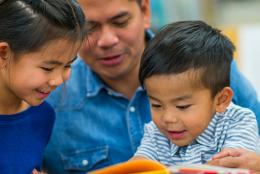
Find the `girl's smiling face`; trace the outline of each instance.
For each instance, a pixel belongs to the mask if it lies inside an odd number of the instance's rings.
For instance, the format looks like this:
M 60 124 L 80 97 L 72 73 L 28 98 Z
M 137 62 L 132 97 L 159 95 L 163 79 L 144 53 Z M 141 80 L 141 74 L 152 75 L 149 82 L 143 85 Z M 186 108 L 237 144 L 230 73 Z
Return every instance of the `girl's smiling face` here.
M 57 39 L 47 43 L 47 44 L 35 52 L 25 53 L 18 55 L 13 54 L 12 51 L 9 50 L 10 59 L 5 62 L 4 67 L 2 63 L 1 74 L 1 91 L 7 96 L 6 100 L 23 100 L 29 104 L 34 106 L 41 104 L 51 91 L 52 91 L 59 85 L 61 84 L 69 78 L 71 70 L 70 66 L 74 59 L 77 53 L 80 43 L 72 44 L 72 42 L 64 39 Z

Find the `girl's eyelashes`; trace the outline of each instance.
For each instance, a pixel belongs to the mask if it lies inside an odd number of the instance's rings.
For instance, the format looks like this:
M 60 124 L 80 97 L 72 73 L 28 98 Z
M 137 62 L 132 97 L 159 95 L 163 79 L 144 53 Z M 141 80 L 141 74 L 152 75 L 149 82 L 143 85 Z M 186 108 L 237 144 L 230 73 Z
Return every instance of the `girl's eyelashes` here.
M 64 67 L 66 68 L 71 68 L 71 64 L 69 64 Z
M 50 72 L 54 70 L 56 68 L 54 67 L 50 67 L 52 68 L 48 67 L 39 67 L 45 71 Z M 66 69 L 70 69 L 71 68 L 71 64 L 69 64 L 63 67 Z

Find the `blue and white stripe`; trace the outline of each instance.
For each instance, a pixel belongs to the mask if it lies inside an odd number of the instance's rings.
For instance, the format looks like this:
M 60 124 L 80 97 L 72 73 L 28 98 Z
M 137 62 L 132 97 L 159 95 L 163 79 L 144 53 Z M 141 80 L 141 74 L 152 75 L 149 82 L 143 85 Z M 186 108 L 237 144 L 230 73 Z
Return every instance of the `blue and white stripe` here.
M 158 161 L 167 166 L 171 165 L 184 164 L 201 164 L 205 163 L 211 159 L 215 154 L 219 152 L 224 148 L 244 148 L 253 151 L 257 151 L 258 137 L 258 128 L 255 116 L 253 112 L 248 109 L 232 104 L 231 104 L 224 113 L 218 113 L 214 116 L 206 130 L 191 143 L 187 146 L 183 147 L 179 147 L 173 144 L 161 133 L 153 122 L 146 124 L 143 138 L 140 146 L 134 156 L 142 156 L 154 160 Z

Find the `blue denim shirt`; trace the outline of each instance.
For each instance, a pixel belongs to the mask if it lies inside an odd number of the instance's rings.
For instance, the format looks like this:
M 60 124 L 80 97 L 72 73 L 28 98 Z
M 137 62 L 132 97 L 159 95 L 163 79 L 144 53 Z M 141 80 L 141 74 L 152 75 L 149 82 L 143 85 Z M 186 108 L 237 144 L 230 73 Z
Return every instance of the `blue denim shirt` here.
M 143 133 L 143 126 L 151 120 L 151 116 L 148 99 L 145 91 L 140 86 L 136 91 L 135 95 L 130 101 L 123 95 L 114 91 L 104 84 L 98 76 L 79 58 L 73 65 L 72 69 L 72 73 L 70 78 L 65 85 L 61 86 L 51 94 L 47 101 L 54 106 L 56 113 L 56 121 L 54 127 L 53 133 L 45 154 L 44 166 L 47 170 L 49 174 L 78 174 L 82 173 L 127 160 L 133 155 L 140 143 Z M 245 107 L 250 107 L 255 111 L 257 111 L 256 115 L 260 118 L 260 105 L 257 100 L 255 91 L 242 75 L 238 71 L 236 64 L 233 61 L 231 71 L 231 85 L 235 92 L 234 103 L 239 104 Z
M 52 94 L 48 100 L 54 107 L 56 111 L 56 122 L 50 142 L 46 150 L 45 157 L 45 166 L 50 174 L 55 174 L 60 173 L 65 174 L 67 171 L 73 173 L 72 171 L 85 172 L 116 163 L 128 160 L 134 153 L 139 145 L 143 132 L 143 125 L 151 120 L 148 99 L 144 90 L 140 86 L 136 91 L 135 95 L 130 101 L 122 95 L 112 90 L 103 83 L 90 69 L 81 59 L 78 59 L 73 66 L 72 74 L 70 79 L 65 85 L 60 87 L 56 90 Z
M 230 82 L 231 88 L 233 89 L 234 95 L 232 101 L 236 104 L 250 109 L 255 113 L 258 125 L 258 128 L 260 125 L 260 102 L 259 102 L 257 94 L 255 90 L 252 86 L 250 82 L 243 76 L 238 69 L 238 68 L 235 61 L 233 61 L 231 65 Z M 258 130 L 259 135 L 260 134 L 260 130 Z

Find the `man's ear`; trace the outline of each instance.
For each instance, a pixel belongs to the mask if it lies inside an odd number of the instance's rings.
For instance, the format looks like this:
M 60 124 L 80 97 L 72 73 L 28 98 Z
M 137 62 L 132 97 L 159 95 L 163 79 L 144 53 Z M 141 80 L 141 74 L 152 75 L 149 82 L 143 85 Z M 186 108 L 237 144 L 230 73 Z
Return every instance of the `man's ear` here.
M 11 54 L 11 50 L 9 44 L 6 42 L 0 42 L 0 68 L 4 68 L 7 64 L 9 60 Z
M 150 4 L 150 0 L 142 0 L 141 3 L 141 9 L 144 16 L 144 25 L 145 29 L 146 29 L 150 28 L 151 22 L 151 17 Z
M 217 94 L 215 98 L 216 102 L 216 112 L 217 112 L 221 113 L 225 111 L 228 106 L 231 102 L 232 101 L 233 93 L 232 89 L 230 87 L 226 87 L 224 88 Z

